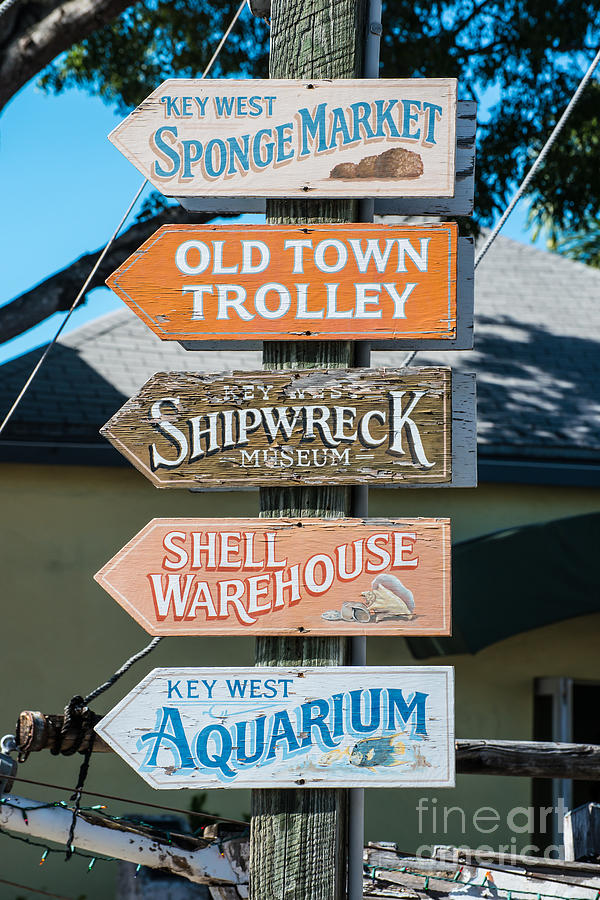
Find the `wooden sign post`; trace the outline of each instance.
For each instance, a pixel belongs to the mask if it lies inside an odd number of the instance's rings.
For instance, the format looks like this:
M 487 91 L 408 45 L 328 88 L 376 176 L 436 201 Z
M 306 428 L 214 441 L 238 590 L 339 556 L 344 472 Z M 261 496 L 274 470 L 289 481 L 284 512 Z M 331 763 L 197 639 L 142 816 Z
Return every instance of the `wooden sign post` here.
M 154 519 L 95 575 L 96 580 L 151 635 L 394 635 L 450 635 L 450 522 L 445 519 L 386 520 L 319 519 Z
M 255 340 L 341 340 L 439 341 L 441 346 L 457 337 L 457 284 L 458 228 L 455 222 L 423 226 L 343 225 L 279 226 L 259 227 L 212 225 L 164 225 L 110 276 L 107 283 L 161 340 L 242 340 L 250 335 Z M 461 297 L 465 299 L 469 293 L 463 284 Z
M 475 484 L 472 474 L 455 481 L 462 446 L 472 455 L 473 416 L 464 416 L 448 369 L 368 371 L 368 338 L 464 346 L 459 330 L 457 227 L 387 228 L 344 224 L 359 218 L 355 197 L 453 198 L 455 190 L 456 90 L 455 80 L 368 81 L 361 79 L 367 0 L 306 4 L 271 0 L 271 81 L 167 81 L 112 134 L 111 139 L 162 192 L 172 197 L 266 197 L 269 228 L 251 232 L 232 228 L 162 229 L 113 275 L 109 283 L 161 338 L 189 341 L 264 340 L 265 372 L 225 375 L 157 374 L 102 430 L 157 487 L 260 487 L 261 520 L 153 522 L 98 574 L 99 581 L 153 633 L 257 633 L 255 669 L 155 670 L 98 725 L 98 733 L 156 788 L 252 786 L 250 900 L 311 896 L 311 900 L 340 900 L 348 876 L 348 900 L 362 896 L 360 793 L 338 787 L 454 785 L 452 670 L 344 668 L 350 657 L 346 634 L 419 628 L 448 629 L 447 522 L 367 521 L 365 484 L 440 485 Z M 355 849 L 354 866 L 346 867 L 346 835 Z M 372 201 L 364 201 L 360 216 L 372 218 Z M 348 799 L 355 810 L 348 830 Z M 469 440 L 459 430 L 466 417 Z
M 318 485 L 322 484 L 429 485 L 451 484 L 457 457 L 466 454 L 469 440 L 462 440 L 453 449 L 453 397 L 450 368 L 393 370 L 305 370 L 290 372 L 236 372 L 225 376 L 190 373 L 158 373 L 103 427 L 102 432 L 157 488 L 223 487 L 245 490 L 254 485 Z M 474 434 L 474 412 L 466 403 L 455 411 L 463 426 L 470 424 L 471 444 Z M 475 484 L 474 469 L 469 469 L 461 485 Z
M 448 79 L 256 80 L 211 79 L 207 80 L 171 79 L 161 85 L 109 135 L 111 141 L 157 189 L 169 196 L 371 197 L 376 195 L 411 197 L 453 197 L 455 179 L 456 79 Z
M 94 727 L 101 738 L 155 789 L 329 787 L 451 787 L 455 786 L 453 672 L 452 667 L 417 667 L 321 668 L 301 667 L 155 669 Z

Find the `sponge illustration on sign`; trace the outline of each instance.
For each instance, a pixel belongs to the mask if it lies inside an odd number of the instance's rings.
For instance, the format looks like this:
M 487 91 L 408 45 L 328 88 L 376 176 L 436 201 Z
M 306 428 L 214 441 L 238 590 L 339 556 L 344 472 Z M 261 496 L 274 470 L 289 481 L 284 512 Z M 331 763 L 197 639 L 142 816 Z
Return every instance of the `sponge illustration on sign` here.
M 322 618 L 329 620 L 336 620 L 341 619 L 348 622 L 369 623 L 377 623 L 386 619 L 401 619 L 410 620 L 416 617 L 414 612 L 415 606 L 413 593 L 395 576 L 389 573 L 383 573 L 374 578 L 370 589 L 361 593 L 362 601 L 345 601 L 340 610 L 328 610 L 322 614 Z
M 331 170 L 329 177 L 333 179 L 405 179 L 421 177 L 424 170 L 422 158 L 418 153 L 402 148 L 392 148 L 378 155 L 365 157 L 358 164 L 345 162 L 337 165 Z

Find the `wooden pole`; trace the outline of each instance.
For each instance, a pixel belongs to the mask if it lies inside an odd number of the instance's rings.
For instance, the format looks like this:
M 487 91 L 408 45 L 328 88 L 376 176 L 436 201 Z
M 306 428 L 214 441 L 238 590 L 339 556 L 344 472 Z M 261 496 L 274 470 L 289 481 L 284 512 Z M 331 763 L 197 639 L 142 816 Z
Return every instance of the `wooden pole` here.
M 259 790 L 253 791 L 250 862 L 250 899 L 258 900 L 338 900 L 346 894 L 348 807 L 347 791 L 331 789 L 289 790 Z M 273 0 L 271 8 L 271 39 L 270 78 L 349 78 L 362 76 L 367 0 Z M 324 486 L 316 488 L 260 489 L 261 517 L 295 516 L 339 517 L 350 514 L 352 506 L 351 489 Z M 349 640 L 342 638 L 259 638 L 256 642 L 256 665 L 342 665 L 349 662 Z M 342 368 L 355 366 L 353 342 L 269 342 L 264 344 L 263 363 L 267 368 Z M 271 223 L 292 223 L 347 222 L 359 219 L 356 201 L 327 199 L 319 201 L 267 201 L 267 221 Z

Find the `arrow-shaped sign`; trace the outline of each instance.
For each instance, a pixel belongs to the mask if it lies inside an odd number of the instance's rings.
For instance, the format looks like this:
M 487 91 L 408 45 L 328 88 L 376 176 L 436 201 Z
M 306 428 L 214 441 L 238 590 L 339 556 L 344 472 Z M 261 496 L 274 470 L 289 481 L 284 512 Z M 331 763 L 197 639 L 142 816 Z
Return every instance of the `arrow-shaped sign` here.
M 450 634 L 450 524 L 448 519 L 273 519 L 154 519 L 96 574 L 95 579 L 143 627 L 152 635 L 336 635 L 377 634 L 414 636 Z
M 107 283 L 161 339 L 182 340 L 304 339 L 438 341 L 441 345 L 457 336 L 457 301 L 468 297 L 464 271 L 457 291 L 458 228 L 452 223 L 423 226 L 343 225 L 271 226 L 266 228 L 214 225 L 164 225 L 110 276 Z
M 102 434 L 158 487 L 203 487 L 247 488 L 254 485 L 333 484 L 450 484 L 453 470 L 453 428 L 451 370 L 447 368 L 398 369 L 315 370 L 236 372 L 225 375 L 205 375 L 194 373 L 158 373 L 103 427 Z M 473 427 L 457 448 L 458 452 L 472 458 L 476 446 Z
M 452 667 L 421 667 L 207 668 L 156 669 L 96 725 L 96 732 L 152 787 L 161 789 L 312 787 L 454 787 L 455 772 L 454 739 L 454 675 Z
M 453 197 L 455 180 L 456 83 L 454 79 L 418 79 L 398 79 L 318 81 L 258 80 L 167 80 L 157 89 L 109 135 L 112 142 L 160 192 L 173 197 L 228 196 L 314 197 L 387 196 L 410 197 Z

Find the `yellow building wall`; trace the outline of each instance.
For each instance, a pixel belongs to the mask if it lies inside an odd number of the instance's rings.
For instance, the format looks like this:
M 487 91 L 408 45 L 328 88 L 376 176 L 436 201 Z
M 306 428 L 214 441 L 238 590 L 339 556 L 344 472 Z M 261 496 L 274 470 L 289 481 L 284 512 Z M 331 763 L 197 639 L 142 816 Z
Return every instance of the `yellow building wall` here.
M 258 493 L 197 493 L 156 490 L 134 469 L 3 464 L 0 468 L 2 637 L 2 690 L 0 694 L 0 734 L 12 731 L 16 715 L 24 708 L 58 713 L 75 693 L 87 694 L 151 639 L 92 579 L 93 574 L 154 516 L 256 516 L 258 508 Z M 457 667 L 456 725 L 458 737 L 531 739 L 533 678 L 547 674 L 600 680 L 598 645 L 600 616 L 589 616 L 517 636 L 474 655 L 443 659 Z M 367 839 L 395 840 L 407 851 L 431 843 L 503 844 L 514 835 L 504 820 L 511 807 L 529 805 L 530 783 L 526 779 L 461 776 L 456 789 L 434 795 L 418 790 L 368 792 L 366 819 Z M 600 490 L 508 485 L 482 485 L 478 489 L 374 490 L 370 492 L 370 515 L 451 517 L 455 542 L 513 526 L 596 511 L 600 508 Z M 41 851 L 0 836 L 1 877 L 73 897 L 106 898 L 112 895 L 116 865 L 99 861 L 88 875 L 86 862 L 50 856 L 41 870 L 38 865 Z M 92 706 L 99 713 L 108 710 L 155 665 L 240 665 L 253 663 L 252 639 L 169 638 Z M 187 809 L 191 798 L 187 792 L 153 792 L 124 762 L 110 754 L 95 755 L 87 784 L 88 790 Z M 40 752 L 19 769 L 23 777 L 73 788 L 81 757 L 56 757 Z M 414 663 L 403 640 L 372 638 L 369 642 L 369 664 Z M 206 809 L 236 818 L 250 811 L 247 791 L 210 791 Z M 488 836 L 473 828 L 472 814 L 481 806 L 496 807 L 504 824 Z M 67 799 L 69 793 L 16 784 L 17 793 L 39 799 Z M 459 812 L 450 813 L 445 831 L 442 810 L 434 829 L 432 809 L 441 810 L 442 805 L 464 807 L 466 819 L 464 830 Z M 109 803 L 109 813 L 153 813 L 128 803 Z M 0 900 L 29 895 L 0 883 Z M 421 834 L 416 807 L 420 797 L 427 797 L 428 809 L 421 816 Z M 519 850 L 527 841 L 527 834 L 517 834 Z

